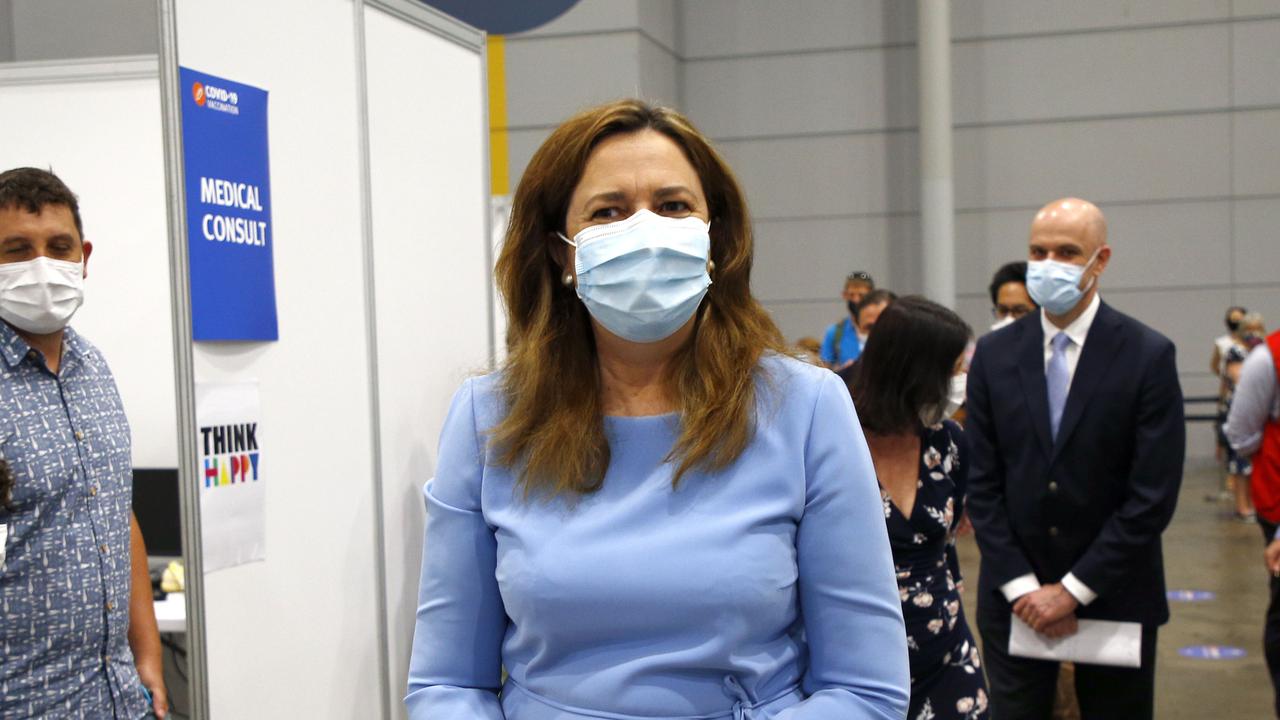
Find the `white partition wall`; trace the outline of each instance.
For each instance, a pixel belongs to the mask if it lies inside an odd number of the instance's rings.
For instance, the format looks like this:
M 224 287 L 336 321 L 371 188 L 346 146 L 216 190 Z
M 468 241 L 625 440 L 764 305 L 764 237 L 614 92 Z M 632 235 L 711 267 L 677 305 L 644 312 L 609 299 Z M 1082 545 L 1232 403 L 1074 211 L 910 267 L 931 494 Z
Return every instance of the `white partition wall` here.
M 484 34 L 409 0 L 161 0 L 163 30 L 172 37 L 164 52 L 182 66 L 268 90 L 274 269 L 280 340 L 272 343 L 195 343 L 190 372 L 193 382 L 257 380 L 261 394 L 262 473 L 266 492 L 266 560 L 204 575 L 202 606 L 208 718 L 385 718 L 401 716 L 423 524 L 420 488 L 433 471 L 437 439 L 452 393 L 464 376 L 484 369 L 491 355 Z M 167 106 L 171 128 L 181 87 L 169 77 Z M 173 132 L 168 139 L 172 172 L 182 160 Z M 179 225 L 176 258 L 194 242 Z
M 253 380 L 260 382 L 262 465 L 266 496 L 266 560 L 206 575 L 204 604 L 209 713 L 211 718 L 368 718 L 381 714 L 377 600 L 379 591 L 375 566 L 371 419 L 365 325 L 355 24 L 349 0 L 213 0 L 176 3 L 178 61 L 183 66 L 268 90 L 269 134 L 275 274 L 280 340 L 274 343 L 197 343 L 194 355 L 195 382 Z
M 155 56 L 81 61 L 49 61 L 0 65 L 0 123 L 5 139 L 0 142 L 0 171 L 22 165 L 54 170 L 78 196 L 86 239 L 95 246 L 88 267 L 85 303 L 73 320 L 71 326 L 102 350 L 115 376 L 133 432 L 133 460 L 136 467 L 175 467 L 177 462 L 173 362 L 165 204 L 165 176 L 160 107 L 160 86 Z
M 416 602 L 424 515 L 421 486 L 435 471 L 437 441 L 450 398 L 465 376 L 484 369 L 491 349 L 487 237 L 488 195 L 487 128 L 482 34 L 407 5 L 371 3 L 364 12 L 372 230 L 377 317 L 376 345 L 386 568 L 391 716 L 401 717 Z

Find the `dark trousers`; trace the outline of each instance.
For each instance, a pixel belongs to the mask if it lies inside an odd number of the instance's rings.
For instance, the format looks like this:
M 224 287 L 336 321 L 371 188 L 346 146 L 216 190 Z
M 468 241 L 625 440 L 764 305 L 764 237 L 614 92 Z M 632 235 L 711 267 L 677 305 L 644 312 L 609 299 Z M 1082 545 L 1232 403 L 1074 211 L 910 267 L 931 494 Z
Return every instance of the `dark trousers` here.
M 979 611 L 978 624 L 983 643 L 983 656 L 990 687 L 992 720 L 1049 720 L 1052 715 L 1060 663 L 1010 656 L 1008 652 L 1010 622 L 1008 612 L 1001 618 Z M 1141 668 L 1131 668 L 1075 663 L 1075 687 L 1082 720 L 1109 720 L 1113 718 L 1140 720 L 1153 719 L 1157 626 L 1144 625 L 1142 629 Z
M 1270 598 L 1266 614 L 1263 638 L 1264 654 L 1275 692 L 1275 715 L 1280 718 L 1280 579 L 1272 575 L 1270 579 Z M 1259 517 L 1258 521 L 1264 536 L 1264 542 L 1269 544 L 1275 536 L 1277 526 Z

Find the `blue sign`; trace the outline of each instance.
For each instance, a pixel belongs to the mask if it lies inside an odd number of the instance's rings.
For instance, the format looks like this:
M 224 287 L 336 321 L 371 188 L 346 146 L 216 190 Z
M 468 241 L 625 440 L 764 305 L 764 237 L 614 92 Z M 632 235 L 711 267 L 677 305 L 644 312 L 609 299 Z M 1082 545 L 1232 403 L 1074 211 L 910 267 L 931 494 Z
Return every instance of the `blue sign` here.
M 182 121 L 193 338 L 198 341 L 278 340 L 278 331 L 274 283 L 267 112 L 267 91 L 180 67 L 180 82 L 183 89 Z
M 1209 591 L 1195 590 L 1170 590 L 1167 594 L 1168 600 L 1174 602 L 1196 602 L 1211 601 L 1216 599 L 1215 593 Z
M 1241 648 L 1229 646 L 1207 645 L 1181 647 L 1178 652 L 1181 656 L 1190 658 L 1210 660 L 1221 660 L 1236 659 L 1246 656 L 1246 651 Z

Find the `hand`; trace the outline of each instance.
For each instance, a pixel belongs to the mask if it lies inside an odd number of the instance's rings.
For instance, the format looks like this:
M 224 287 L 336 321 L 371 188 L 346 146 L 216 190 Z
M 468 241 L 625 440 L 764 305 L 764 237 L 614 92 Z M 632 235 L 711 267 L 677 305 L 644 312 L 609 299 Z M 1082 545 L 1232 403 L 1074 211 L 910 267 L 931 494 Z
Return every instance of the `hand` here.
M 1264 557 L 1266 566 L 1273 576 L 1280 577 L 1280 540 L 1274 540 L 1265 548 Z
M 1073 612 L 1062 619 L 1046 626 L 1042 634 L 1052 639 L 1061 639 L 1075 634 L 1078 630 L 1078 621 Z
M 1045 633 L 1046 628 L 1072 614 L 1078 608 L 1078 602 L 1059 582 L 1043 587 L 1019 597 L 1013 606 L 1014 614 L 1039 633 Z
M 166 689 L 163 677 L 163 664 L 162 657 L 143 659 L 137 659 L 136 666 L 142 685 L 150 692 L 152 700 L 152 709 L 157 719 L 162 720 L 168 717 L 169 708 Z

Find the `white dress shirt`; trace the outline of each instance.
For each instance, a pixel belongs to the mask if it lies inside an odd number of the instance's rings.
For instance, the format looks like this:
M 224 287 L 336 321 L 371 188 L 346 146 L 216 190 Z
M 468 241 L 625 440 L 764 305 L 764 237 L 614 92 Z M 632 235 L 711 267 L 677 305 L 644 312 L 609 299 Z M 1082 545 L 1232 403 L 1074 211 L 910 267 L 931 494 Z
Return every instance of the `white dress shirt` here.
M 1049 320 L 1042 308 L 1040 317 L 1044 334 L 1044 359 L 1046 372 L 1053 353 L 1052 341 L 1060 333 L 1065 333 L 1071 340 L 1064 350 L 1068 374 L 1068 395 L 1087 335 L 1100 307 L 1100 297 L 1096 293 L 1084 312 L 1065 328 L 1059 328 Z M 1032 572 L 1003 584 L 1001 590 L 1009 602 L 1014 602 L 1019 597 L 1040 588 L 1041 584 Z M 1097 594 L 1072 574 L 1068 573 L 1061 581 L 1066 590 L 1084 607 L 1096 599 Z

